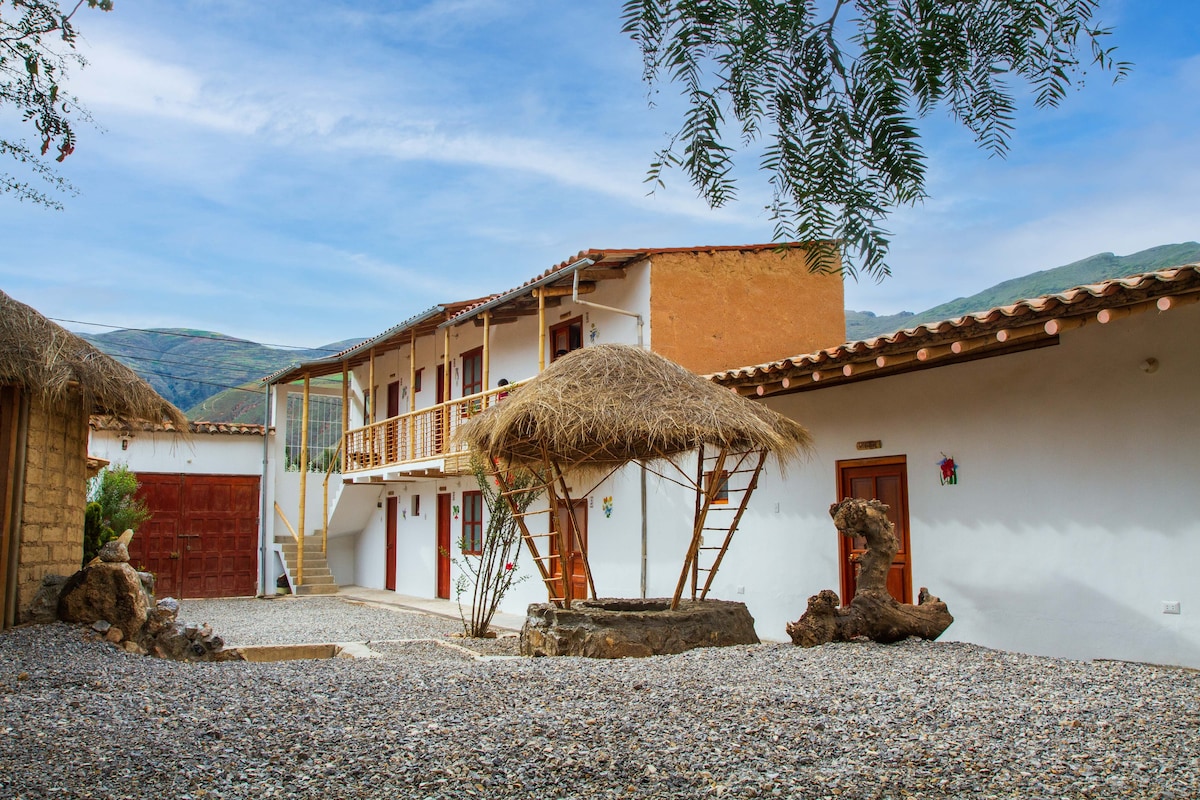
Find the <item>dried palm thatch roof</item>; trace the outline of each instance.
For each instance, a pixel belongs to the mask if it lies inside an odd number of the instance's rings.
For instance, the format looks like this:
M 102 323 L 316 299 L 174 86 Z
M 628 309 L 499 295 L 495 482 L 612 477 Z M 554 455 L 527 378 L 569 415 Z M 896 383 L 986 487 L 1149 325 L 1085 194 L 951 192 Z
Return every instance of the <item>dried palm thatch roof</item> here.
M 55 405 L 65 400 L 71 390 L 79 390 L 89 413 L 105 413 L 128 420 L 170 421 L 179 428 L 187 429 L 187 418 L 174 406 L 164 399 L 130 369 L 25 305 L 0 292 L 0 381 L 19 384 L 48 404 Z
M 767 449 L 783 464 L 810 449 L 810 435 L 800 424 L 695 375 L 661 356 L 634 346 L 610 344 L 582 348 L 558 359 L 538 377 L 518 389 L 503 402 L 483 412 L 462 429 L 460 436 L 472 449 L 487 458 L 518 466 L 541 465 L 544 455 L 564 468 L 609 467 L 635 460 L 657 460 L 692 451 L 701 444 L 738 450 Z

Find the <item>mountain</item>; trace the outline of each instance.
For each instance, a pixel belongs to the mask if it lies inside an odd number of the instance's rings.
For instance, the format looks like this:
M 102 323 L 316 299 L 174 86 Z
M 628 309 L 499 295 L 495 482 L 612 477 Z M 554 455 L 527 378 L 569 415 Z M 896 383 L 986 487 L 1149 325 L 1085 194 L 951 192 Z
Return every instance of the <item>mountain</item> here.
M 903 312 L 894 315 L 878 316 L 868 311 L 846 311 L 847 341 L 856 341 L 913 327 L 922 323 L 939 321 L 978 312 L 1017 301 L 1109 279 L 1200 261 L 1200 243 L 1188 242 L 1180 244 L 1163 245 L 1125 256 L 1117 256 L 1110 252 L 1098 254 L 1070 264 L 1037 272 L 1002 282 L 969 297 L 957 299 L 917 313 Z
M 358 343 L 362 339 L 349 339 L 310 349 L 289 349 L 275 348 L 209 331 L 175 328 L 144 330 L 120 330 L 102 334 L 78 334 L 104 352 L 129 366 L 162 395 L 180 408 L 188 410 L 189 418 L 219 421 L 261 422 L 263 418 L 261 378 L 293 363 L 329 356 Z M 212 397 L 219 393 L 228 397 L 214 405 Z M 210 409 L 220 416 L 207 416 Z

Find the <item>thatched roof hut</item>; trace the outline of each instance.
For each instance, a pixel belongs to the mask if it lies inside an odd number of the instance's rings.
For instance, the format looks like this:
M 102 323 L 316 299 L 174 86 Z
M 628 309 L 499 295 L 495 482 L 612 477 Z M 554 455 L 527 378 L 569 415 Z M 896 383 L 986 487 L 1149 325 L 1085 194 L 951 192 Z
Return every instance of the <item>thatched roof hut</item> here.
M 19 384 L 47 405 L 60 405 L 72 391 L 79 391 L 88 412 L 108 414 L 124 420 L 169 421 L 179 430 L 188 431 L 186 416 L 130 369 L 25 305 L 0 292 L 0 383 Z
M 733 451 L 768 450 L 782 465 L 809 450 L 810 434 L 798 423 L 700 377 L 657 354 L 629 345 L 607 344 L 582 348 L 558 359 L 534 380 L 514 391 L 510 397 L 476 417 L 460 434 L 471 448 L 487 458 L 515 466 L 539 466 L 549 460 L 565 468 L 607 468 L 635 460 L 663 459 L 695 450 L 700 445 Z

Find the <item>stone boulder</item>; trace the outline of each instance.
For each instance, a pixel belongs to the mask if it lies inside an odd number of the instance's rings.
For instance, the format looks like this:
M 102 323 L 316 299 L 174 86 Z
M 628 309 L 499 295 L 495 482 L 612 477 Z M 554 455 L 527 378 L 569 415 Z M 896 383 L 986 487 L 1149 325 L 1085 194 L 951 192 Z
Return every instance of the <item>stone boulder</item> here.
M 65 621 L 89 624 L 103 620 L 120 629 L 125 639 L 136 639 L 147 621 L 152 600 L 147 594 L 138 573 L 126 562 L 99 562 L 75 573 L 63 584 L 58 603 L 58 618 Z
M 58 606 L 61 592 L 69 577 L 60 575 L 48 574 L 43 577 L 42 583 L 29 607 L 24 611 L 21 621 L 38 624 L 49 624 L 58 620 Z
M 683 599 L 676 610 L 670 610 L 670 599 L 602 599 L 574 601 L 570 609 L 563 609 L 551 604 L 531 604 L 520 637 L 521 655 L 540 656 L 568 655 L 601 658 L 639 657 L 678 653 L 699 647 L 722 646 L 759 643 L 753 619 L 744 603 L 718 600 L 693 601 Z

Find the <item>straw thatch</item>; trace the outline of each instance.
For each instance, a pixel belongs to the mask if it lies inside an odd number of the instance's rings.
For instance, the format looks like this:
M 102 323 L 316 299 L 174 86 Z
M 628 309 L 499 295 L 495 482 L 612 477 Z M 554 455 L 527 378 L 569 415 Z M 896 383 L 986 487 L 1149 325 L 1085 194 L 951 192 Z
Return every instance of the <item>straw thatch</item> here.
M 810 449 L 810 435 L 800 424 L 701 378 L 659 355 L 632 346 L 611 344 L 583 348 L 561 357 L 534 380 L 514 391 L 510 397 L 476 417 L 459 434 L 472 449 L 489 459 L 516 466 L 541 465 L 546 458 L 566 468 L 616 466 L 630 461 L 663 459 L 695 450 L 700 444 L 737 451 L 767 449 L 783 464 Z
M 0 382 L 19 384 L 49 405 L 59 405 L 74 389 L 81 393 L 85 407 L 90 413 L 105 413 L 127 420 L 170 421 L 179 429 L 187 430 L 187 418 L 173 405 L 164 399 L 130 369 L 25 305 L 0 292 Z

